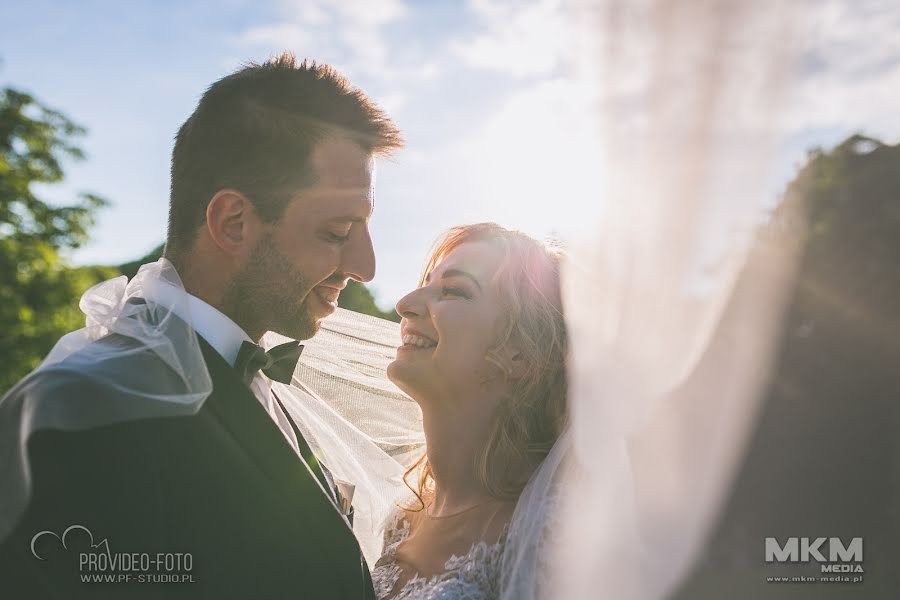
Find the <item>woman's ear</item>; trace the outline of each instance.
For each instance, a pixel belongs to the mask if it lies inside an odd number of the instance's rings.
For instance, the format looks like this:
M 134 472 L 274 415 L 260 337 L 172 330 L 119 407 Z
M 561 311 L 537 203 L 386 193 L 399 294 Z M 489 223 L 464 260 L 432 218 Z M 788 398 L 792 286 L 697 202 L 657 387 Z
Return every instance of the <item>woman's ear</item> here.
M 241 254 L 254 246 L 259 222 L 251 203 L 241 192 L 231 189 L 218 190 L 208 204 L 206 212 L 206 226 L 210 236 L 218 248 L 224 253 L 232 256 Z
M 511 344 L 507 344 L 504 348 L 493 350 L 489 352 L 487 358 L 501 369 L 504 373 L 507 380 L 511 380 L 520 379 L 525 373 L 526 366 L 523 354 Z
M 508 360 L 510 364 L 509 379 L 520 379 L 524 376 L 526 367 L 524 355 L 519 350 L 514 350 Z

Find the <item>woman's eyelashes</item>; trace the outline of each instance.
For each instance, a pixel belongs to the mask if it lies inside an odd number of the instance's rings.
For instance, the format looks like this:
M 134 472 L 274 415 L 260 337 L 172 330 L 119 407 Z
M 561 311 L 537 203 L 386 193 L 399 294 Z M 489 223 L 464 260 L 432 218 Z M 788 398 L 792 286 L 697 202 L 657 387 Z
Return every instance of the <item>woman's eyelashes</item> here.
M 461 297 L 459 298 L 469 299 L 470 295 L 463 289 L 459 287 L 446 286 L 442 286 L 442 295 L 444 296 Z

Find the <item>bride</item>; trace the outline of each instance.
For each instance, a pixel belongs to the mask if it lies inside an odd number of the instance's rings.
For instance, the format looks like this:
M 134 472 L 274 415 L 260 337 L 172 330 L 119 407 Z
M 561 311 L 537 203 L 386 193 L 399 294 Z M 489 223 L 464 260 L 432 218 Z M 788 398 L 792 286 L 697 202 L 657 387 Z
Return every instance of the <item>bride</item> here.
M 437 242 L 418 287 L 397 303 L 403 343 L 386 372 L 389 378 L 420 405 L 427 451 L 406 473 L 415 476 L 410 497 L 395 510 L 385 534 L 384 554 L 373 567 L 373 582 L 379 599 L 413 599 L 498 598 L 501 566 L 511 517 L 526 482 L 553 446 L 567 421 L 565 363 L 567 340 L 560 295 L 560 250 L 491 223 L 454 227 Z

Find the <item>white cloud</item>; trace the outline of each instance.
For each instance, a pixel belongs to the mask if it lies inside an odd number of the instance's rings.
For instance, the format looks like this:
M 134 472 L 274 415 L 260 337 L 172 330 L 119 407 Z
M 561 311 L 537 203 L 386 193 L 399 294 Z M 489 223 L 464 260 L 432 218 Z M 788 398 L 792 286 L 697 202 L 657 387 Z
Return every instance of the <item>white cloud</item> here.
M 318 3 L 314 2 L 295 2 L 283 2 L 283 9 L 286 13 L 296 15 L 296 20 L 310 26 L 319 26 L 326 25 L 332 22 L 332 15 L 325 7 Z
M 725 117 L 722 127 L 777 128 L 785 135 L 811 129 L 863 129 L 889 136 L 900 136 L 900 111 L 896 111 L 896 90 L 900 89 L 900 11 L 894 0 L 807 0 L 796 3 L 736 3 L 715 12 L 704 2 L 680 2 L 663 11 L 661 2 L 636 3 L 614 0 L 602 2 L 561 2 L 557 0 L 469 0 L 468 7 L 481 29 L 451 43 L 450 48 L 469 67 L 501 72 L 516 77 L 543 80 L 578 69 L 594 78 L 605 99 L 603 109 L 622 121 L 645 124 L 645 105 L 633 100 L 647 97 L 647 89 L 669 90 L 666 110 L 681 111 L 678 101 L 690 101 L 690 89 L 713 83 L 697 70 L 704 43 L 716 42 L 726 56 L 719 97 Z M 764 79 L 774 73 L 772 67 L 785 68 L 780 83 Z M 614 73 L 608 72 L 610 52 L 620 68 Z M 666 36 L 673 36 L 674 41 L 666 51 Z M 716 31 L 724 32 L 724 39 L 715 40 Z M 685 57 L 680 63 L 668 58 Z
M 399 71 L 391 57 L 392 42 L 383 29 L 407 17 L 409 13 L 408 7 L 400 0 L 282 0 L 279 5 L 283 20 L 272 24 L 254 27 L 241 33 L 237 38 L 238 44 L 248 46 L 268 46 L 271 50 L 290 49 L 302 55 L 314 54 L 318 58 L 336 66 L 344 65 L 344 71 L 351 75 L 362 75 L 380 79 L 398 78 L 408 73 Z
M 469 220 L 495 220 L 505 225 L 522 229 L 537 236 L 572 231 L 599 214 L 600 206 L 598 202 L 602 174 L 596 114 L 593 107 L 591 90 L 582 83 L 567 78 L 554 78 L 513 91 L 492 115 L 477 129 L 467 132 L 448 148 L 444 163 L 453 166 L 464 183 L 464 192 L 456 192 L 455 209 Z
M 609 163 L 601 157 L 601 142 L 615 152 L 618 141 L 627 147 L 647 181 L 680 181 L 665 166 L 686 160 L 679 136 L 696 135 L 706 124 L 716 126 L 711 144 L 714 174 L 707 182 L 711 194 L 735 195 L 735 188 L 765 168 L 745 158 L 770 159 L 774 154 L 772 142 L 820 130 L 864 130 L 879 137 L 900 136 L 900 111 L 896 110 L 895 90 L 900 90 L 900 11 L 889 3 L 870 0 L 809 0 L 796 6 L 792 19 L 781 19 L 789 2 L 735 3 L 744 13 L 715 13 L 703 2 L 672 3 L 665 19 L 643 20 L 634 13 L 663 2 L 606 1 L 619 8 L 618 22 L 607 19 L 611 13 L 585 13 L 559 1 L 470 0 L 465 34 L 457 33 L 443 48 L 419 53 L 423 40 L 399 38 L 393 26 L 423 15 L 398 1 L 345 3 L 333 0 L 283 2 L 283 21 L 244 32 L 241 43 L 312 52 L 357 80 L 393 114 L 412 107 L 403 123 L 411 146 L 395 161 L 379 167 L 379 274 L 378 287 L 393 299 L 413 280 L 429 242 L 442 228 L 463 222 L 492 220 L 539 235 L 589 222 L 599 209 Z M 780 61 L 773 39 L 801 43 L 784 49 L 799 59 L 800 70 L 788 71 L 790 61 Z M 483 86 L 484 71 L 504 73 L 517 80 L 513 88 Z M 442 102 L 441 90 L 466 90 L 466 110 Z M 443 68 L 447 54 L 457 57 L 464 68 L 452 70 L 453 80 Z M 783 67 L 781 84 L 771 87 L 769 66 Z M 639 157 L 647 148 L 657 153 L 653 161 Z M 717 90 L 714 103 L 702 103 L 710 90 Z M 789 92 L 780 104 L 772 91 Z M 780 28 L 787 36 L 769 35 Z M 446 128 L 448 118 L 459 126 Z
M 897 109 L 897 92 L 900 88 L 900 10 L 895 2 L 872 0 L 830 0 L 810 6 L 802 33 L 805 43 L 802 51 L 800 69 L 788 122 L 791 130 L 838 128 L 850 130 L 863 129 L 876 135 L 897 138 L 900 134 L 900 113 Z
M 536 233 L 551 227 L 565 230 L 587 215 L 597 215 L 602 195 L 654 198 L 705 198 L 711 215 L 733 214 L 735 223 L 776 193 L 765 180 L 772 172 L 778 142 L 819 129 L 864 130 L 883 137 L 900 135 L 900 111 L 896 110 L 895 90 L 900 90 L 900 11 L 885 2 L 838 0 L 789 6 L 776 1 L 738 4 L 714 12 L 704 2 L 686 2 L 663 8 L 664 2 L 636 3 L 614 0 L 602 6 L 616 10 L 579 12 L 549 0 L 525 3 L 475 0 L 469 3 L 482 28 L 469 37 L 452 42 L 451 49 L 471 68 L 498 71 L 528 82 L 507 93 L 501 107 L 455 145 L 449 158 L 470 185 L 457 193 L 456 214 L 478 219 L 483 214 Z M 700 178 L 693 182 L 682 175 L 696 167 Z M 609 183 L 599 169 L 611 169 Z M 617 186 L 600 191 L 605 182 Z
M 543 0 L 527 3 L 504 0 L 471 0 L 469 4 L 471 10 L 484 25 L 484 30 L 472 37 L 454 41 L 451 45 L 451 51 L 461 58 L 467 65 L 478 68 L 498 71 L 518 77 L 549 75 L 559 65 L 567 51 L 569 40 L 565 18 L 559 0 Z
M 268 45 L 274 48 L 300 48 L 312 46 L 314 37 L 306 28 L 294 23 L 282 23 L 256 27 L 243 32 L 239 37 L 239 43 L 246 45 Z
M 397 114 L 406 105 L 409 99 L 407 94 L 400 92 L 390 92 L 379 95 L 378 100 L 379 105 L 389 114 Z

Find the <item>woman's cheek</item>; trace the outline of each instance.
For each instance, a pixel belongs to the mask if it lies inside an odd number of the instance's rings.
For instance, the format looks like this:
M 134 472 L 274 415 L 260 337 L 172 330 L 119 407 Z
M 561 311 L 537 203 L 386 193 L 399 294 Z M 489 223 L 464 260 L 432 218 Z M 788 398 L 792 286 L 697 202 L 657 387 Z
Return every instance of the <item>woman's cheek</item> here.
M 465 351 L 459 358 L 457 365 L 457 372 L 468 381 L 483 382 L 492 370 L 491 363 L 486 359 L 487 350 L 479 340 L 468 340 Z

